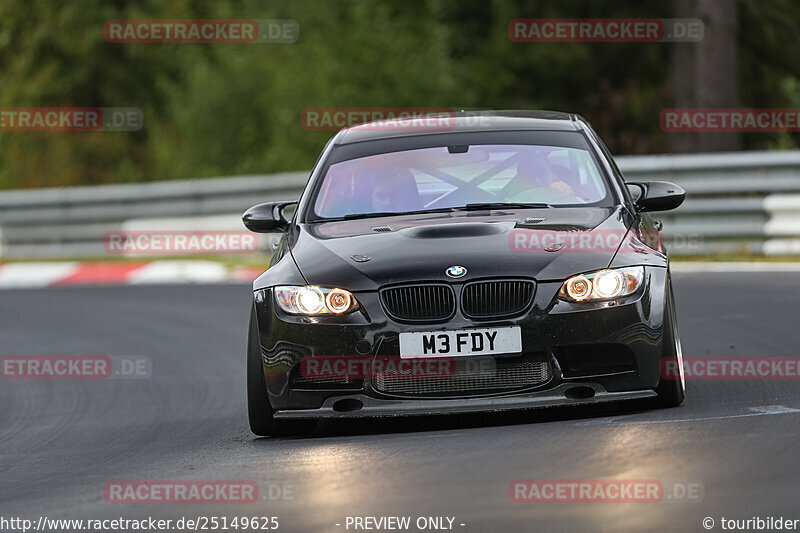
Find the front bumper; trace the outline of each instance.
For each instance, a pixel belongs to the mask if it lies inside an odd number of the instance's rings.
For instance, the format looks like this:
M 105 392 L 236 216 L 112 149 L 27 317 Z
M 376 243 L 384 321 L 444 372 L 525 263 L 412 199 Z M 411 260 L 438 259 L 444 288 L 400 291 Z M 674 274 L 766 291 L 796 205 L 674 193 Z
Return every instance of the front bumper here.
M 636 293 L 615 303 L 575 304 L 556 299 L 561 282 L 538 282 L 532 307 L 522 316 L 501 320 L 471 320 L 458 313 L 448 322 L 433 324 L 403 324 L 392 321 L 383 311 L 376 292 L 355 292 L 361 311 L 344 316 L 313 319 L 287 315 L 274 308 L 272 290 L 256 291 L 256 308 L 262 356 L 269 400 L 277 418 L 344 418 L 376 416 L 420 415 L 522 409 L 563 405 L 575 405 L 652 397 L 659 380 L 665 303 L 667 269 L 647 266 L 643 287 Z M 523 354 L 537 354 L 552 365 L 552 374 L 546 382 L 513 390 L 453 393 L 427 396 L 385 392 L 377 389 L 370 378 L 334 385 L 301 383 L 297 378 L 302 359 L 324 356 L 345 357 L 398 356 L 398 333 L 406 331 L 451 330 L 519 326 L 522 334 Z M 496 355 L 498 360 L 514 355 Z
M 652 390 L 621 392 L 608 392 L 595 383 L 564 383 L 546 391 L 498 397 L 482 397 L 455 399 L 387 399 L 371 397 L 364 394 L 328 397 L 318 409 L 287 409 L 275 411 L 274 418 L 295 419 L 384 417 L 400 416 L 425 415 L 460 414 L 479 412 L 495 412 L 548 407 L 587 405 L 615 401 L 643 399 L 655 397 L 656 393 Z M 578 387 L 591 388 L 594 392 L 594 397 L 582 399 L 565 397 L 566 391 Z

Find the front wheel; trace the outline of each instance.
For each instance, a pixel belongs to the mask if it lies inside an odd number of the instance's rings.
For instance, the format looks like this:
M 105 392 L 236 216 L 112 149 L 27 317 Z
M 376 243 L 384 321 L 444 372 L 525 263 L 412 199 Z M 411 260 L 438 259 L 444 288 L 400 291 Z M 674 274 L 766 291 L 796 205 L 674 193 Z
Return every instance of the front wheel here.
M 661 377 L 656 391 L 657 395 L 656 401 L 657 407 L 676 407 L 682 404 L 685 398 L 685 382 L 682 351 L 678 330 L 674 299 L 671 283 L 668 276 L 667 306 L 664 319 L 663 354 L 659 370 Z
M 300 435 L 313 431 L 315 423 L 311 421 L 280 420 L 274 418 L 274 410 L 271 405 L 268 398 L 260 346 L 258 327 L 254 309 L 250 315 L 247 355 L 247 392 L 249 425 L 254 434 L 260 436 L 279 436 Z

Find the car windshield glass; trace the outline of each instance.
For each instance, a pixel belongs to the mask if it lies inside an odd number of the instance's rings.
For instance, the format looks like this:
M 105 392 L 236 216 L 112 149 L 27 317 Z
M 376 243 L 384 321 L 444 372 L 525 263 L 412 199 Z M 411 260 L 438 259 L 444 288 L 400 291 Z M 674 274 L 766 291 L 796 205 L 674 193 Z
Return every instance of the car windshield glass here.
M 315 218 L 341 218 L 348 215 L 383 216 L 394 213 L 405 213 L 452 208 L 462 208 L 471 204 L 534 204 L 554 207 L 596 204 L 606 199 L 608 193 L 605 181 L 590 153 L 585 149 L 550 146 L 524 145 L 472 145 L 468 147 L 435 147 L 374 155 L 336 163 L 328 168 L 313 204 Z

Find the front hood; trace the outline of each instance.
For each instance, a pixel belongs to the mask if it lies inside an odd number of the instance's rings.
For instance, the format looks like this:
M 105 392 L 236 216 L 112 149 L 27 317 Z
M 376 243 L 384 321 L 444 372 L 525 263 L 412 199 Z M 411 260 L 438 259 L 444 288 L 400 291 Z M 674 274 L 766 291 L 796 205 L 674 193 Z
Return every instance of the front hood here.
M 464 266 L 468 272 L 459 281 L 495 276 L 532 277 L 538 280 L 562 280 L 574 274 L 608 267 L 627 229 L 622 208 L 593 208 L 582 207 L 493 211 L 491 215 L 473 212 L 437 213 L 318 223 L 301 225 L 291 252 L 307 283 L 325 286 L 336 286 L 351 290 L 371 290 L 393 283 L 420 281 L 455 281 L 444 272 L 451 266 Z M 578 236 L 603 238 L 603 245 L 588 247 Z M 559 250 L 558 239 L 564 244 Z

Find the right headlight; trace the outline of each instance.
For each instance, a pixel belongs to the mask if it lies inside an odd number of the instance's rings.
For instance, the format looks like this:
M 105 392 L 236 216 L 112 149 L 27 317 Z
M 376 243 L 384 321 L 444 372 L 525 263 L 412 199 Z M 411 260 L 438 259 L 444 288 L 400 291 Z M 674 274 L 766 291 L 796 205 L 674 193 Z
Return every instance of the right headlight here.
M 571 277 L 564 282 L 558 294 L 561 299 L 574 302 L 601 301 L 614 299 L 632 294 L 639 288 L 644 278 L 644 266 L 639 266 L 614 269 L 606 269 Z
M 352 294 L 348 291 L 338 288 L 325 288 L 314 286 L 279 286 L 274 289 L 276 302 L 281 309 L 287 313 L 313 316 L 330 314 L 341 315 L 355 310 L 359 307 Z

